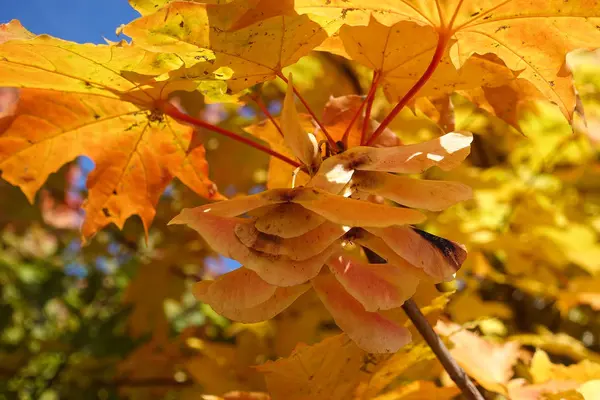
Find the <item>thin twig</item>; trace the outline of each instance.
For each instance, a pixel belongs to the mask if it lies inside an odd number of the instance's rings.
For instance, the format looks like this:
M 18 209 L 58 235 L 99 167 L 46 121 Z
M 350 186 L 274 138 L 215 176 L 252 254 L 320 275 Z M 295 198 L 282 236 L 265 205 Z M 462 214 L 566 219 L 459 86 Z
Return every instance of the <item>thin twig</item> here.
M 312 110 L 302 96 L 298 90 L 293 86 L 293 90 L 295 94 L 306 109 L 325 136 L 330 145 L 333 149 L 337 148 L 336 142 L 332 138 L 327 131 L 324 126 L 316 116 Z M 289 84 L 287 79 L 280 71 L 277 76 L 282 79 L 286 84 Z
M 463 369 L 458 365 L 443 342 L 431 326 L 414 301 L 409 298 L 402 306 L 405 312 L 419 332 L 423 337 L 445 369 L 451 378 L 461 390 L 463 394 L 467 399 L 474 400 L 485 400 Z
M 440 35 L 436 49 L 429 65 L 421 77 L 405 95 L 386 117 L 375 131 L 367 142 L 367 145 L 371 145 L 384 130 L 404 107 L 419 91 L 427 82 L 431 77 L 439 64 L 443 56 L 449 40 L 449 34 L 445 33 Z
M 376 70 L 373 73 L 373 77 L 371 87 L 367 96 L 367 100 L 365 114 L 363 121 L 360 144 L 364 145 L 366 141 L 367 131 L 369 126 L 372 107 L 375 96 L 377 86 L 381 73 Z
M 413 299 L 408 299 L 402 306 L 406 314 L 430 347 L 449 375 L 461 390 L 467 399 L 472 400 L 485 400 L 465 372 L 456 362 L 440 338 L 431 326 L 416 304 Z M 388 262 L 370 249 L 363 247 L 366 257 L 370 263 L 379 264 L 384 264 Z
M 348 148 L 348 138 L 354 124 L 356 120 L 361 113 L 366 104 L 368 99 L 368 95 L 367 95 L 359 107 L 349 123 L 343 135 L 341 140 L 344 145 L 344 148 Z
M 281 160 L 291 165 L 296 168 L 301 166 L 301 164 L 273 150 L 268 147 L 241 136 L 235 133 L 204 121 L 193 117 L 182 112 L 169 102 L 162 102 L 160 105 L 163 112 L 171 117 L 198 127 L 207 129 L 245 144 Z
M 375 88 L 372 84 L 369 91 L 362 102 L 354 115 L 348 125 L 342 137 L 342 142 L 345 148 L 348 148 L 348 138 L 352 128 L 356 120 L 360 115 L 368 100 L 373 93 Z
M 254 96 L 250 96 L 250 97 L 257 105 L 269 120 L 270 120 L 282 137 L 285 137 L 281 128 L 267 108 L 258 95 L 252 95 Z

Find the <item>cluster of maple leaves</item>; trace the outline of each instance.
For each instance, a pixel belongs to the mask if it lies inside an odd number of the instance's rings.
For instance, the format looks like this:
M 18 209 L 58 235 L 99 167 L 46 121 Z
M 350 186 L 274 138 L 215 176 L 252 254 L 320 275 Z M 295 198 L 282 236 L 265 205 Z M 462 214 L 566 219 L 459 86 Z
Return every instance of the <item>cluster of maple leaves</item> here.
M 466 259 L 464 246 L 409 226 L 425 222 L 425 215 L 415 209 L 439 211 L 471 197 L 471 189 L 458 182 L 422 180 L 396 175 L 420 173 L 434 166 L 446 171 L 457 167 L 467 157 L 473 137 L 469 132 L 455 131 L 422 143 L 403 145 L 388 127 L 406 106 L 426 114 L 447 128 L 449 96 L 455 92 L 517 128 L 520 106 L 539 99 L 551 100 L 569 121 L 578 107 L 566 53 L 581 48 L 592 48 L 600 42 L 600 5 L 595 1 L 392 1 L 375 4 L 358 1 L 298 1 L 282 3 L 264 0 L 234 1 L 222 5 L 191 1 L 130 1 L 142 16 L 119 30 L 133 40 L 103 45 L 76 44 L 44 35 L 34 36 L 14 20 L 0 29 L 0 86 L 19 88 L 19 100 L 0 124 L 0 169 L 5 180 L 20 187 L 31 202 L 50 174 L 81 154 L 92 158 L 96 167 L 89 177 L 82 236 L 87 239 L 112 222 L 120 228 L 131 215 L 139 215 L 147 232 L 161 194 L 174 177 L 202 196 L 213 201 L 225 199 L 209 179 L 204 148 L 189 125 L 209 129 L 252 145 L 272 155 L 267 191 L 185 210 L 171 222 L 184 223 L 197 230 L 214 250 L 241 262 L 244 267 L 213 280 L 197 283 L 194 294 L 222 315 L 243 322 L 259 322 L 277 315 L 312 286 L 338 325 L 362 350 L 374 353 L 396 352 L 411 340 L 399 307 L 416 293 L 417 287 L 450 280 Z M 320 117 L 309 106 L 303 115 L 296 110 L 295 95 L 308 106 L 284 70 L 315 50 L 342 56 L 366 67 L 372 74 L 371 88 L 365 97 L 351 96 L 330 100 Z M 247 128 L 249 133 L 269 144 L 265 146 L 188 115 L 168 101 L 179 90 L 201 93 L 208 102 L 242 102 L 260 83 L 280 78 L 288 87 L 281 116 Z M 370 119 L 379 87 L 393 106 L 380 123 Z M 364 247 L 386 260 L 386 264 L 373 264 Z

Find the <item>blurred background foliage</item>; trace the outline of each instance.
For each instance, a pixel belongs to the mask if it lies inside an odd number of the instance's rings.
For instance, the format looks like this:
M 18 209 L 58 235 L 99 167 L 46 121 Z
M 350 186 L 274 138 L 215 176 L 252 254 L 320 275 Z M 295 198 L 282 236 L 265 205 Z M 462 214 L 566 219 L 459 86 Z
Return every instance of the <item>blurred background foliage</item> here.
M 222 395 L 232 390 L 267 391 L 264 374 L 252 366 L 289 355 L 298 343 L 315 344 L 340 332 L 312 291 L 306 294 L 273 320 L 256 324 L 235 324 L 215 314 L 209 307 L 196 302 L 189 289 L 198 279 L 210 279 L 237 266 L 211 251 L 193 230 L 165 225 L 181 208 L 199 205 L 203 200 L 175 181 L 163 195 L 147 239 L 138 219 L 130 219 L 122 232 L 110 226 L 84 246 L 78 234 L 86 175 L 94 165 L 83 157 L 52 176 L 32 206 L 19 190 L 0 180 L 0 399 L 199 399 L 202 394 Z M 600 339 L 600 53 L 582 52 L 575 59 L 574 75 L 586 118 L 576 117 L 573 130 L 554 106 L 540 102 L 521 106 L 512 126 L 472 104 L 461 92 L 444 99 L 418 100 L 411 109 L 407 107 L 390 126 L 404 144 L 425 140 L 459 128 L 475 132 L 472 154 L 463 166 L 451 172 L 429 171 L 426 178 L 460 180 L 475 188 L 474 199 L 432 216 L 426 230 L 466 244 L 471 254 L 454 282 L 438 289 L 455 292 L 443 316 L 492 341 L 516 340 L 524 351 L 544 350 L 551 362 L 569 365 L 585 360 L 600 361 Z M 259 192 L 267 186 L 269 159 L 260 152 L 207 131 L 197 131 L 195 140 L 205 144 L 212 177 L 223 193 L 229 196 Z M 371 72 L 337 56 L 315 53 L 287 69 L 313 110 L 322 110 L 331 96 L 367 93 Z M 243 127 L 265 120 L 261 106 L 279 114 L 284 88 L 274 80 L 235 104 L 203 104 L 198 97 L 182 92 L 173 99 L 190 113 L 244 135 Z M 402 388 L 415 379 L 439 380 L 441 369 L 429 355 L 425 363 L 394 375 Z M 391 106 L 379 92 L 372 113 L 382 118 Z M 533 379 L 523 363 L 513 366 L 517 376 Z M 7 88 L 1 92 L 5 108 L 17 94 Z M 502 399 L 489 385 L 484 385 L 487 399 Z M 361 371 L 367 374 L 369 362 L 363 360 Z M 456 391 L 447 391 L 443 398 L 457 397 Z M 361 398 L 373 398 L 363 386 Z

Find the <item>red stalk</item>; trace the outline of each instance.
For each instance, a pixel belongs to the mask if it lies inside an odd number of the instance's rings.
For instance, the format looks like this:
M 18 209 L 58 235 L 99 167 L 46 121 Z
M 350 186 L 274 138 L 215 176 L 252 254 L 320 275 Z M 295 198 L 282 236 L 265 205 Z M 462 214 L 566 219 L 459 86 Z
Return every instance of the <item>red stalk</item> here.
M 441 33 L 435 52 L 429 65 L 421 77 L 405 95 L 386 117 L 375 131 L 365 145 L 371 145 L 384 130 L 404 107 L 418 92 L 427 82 L 431 77 L 438 66 L 444 54 L 445 49 L 449 39 L 450 35 L 446 33 Z
M 300 167 L 301 164 L 263 145 L 241 136 L 233 132 L 211 124 L 207 122 L 188 115 L 182 112 L 169 102 L 161 102 L 160 107 L 164 113 L 173 118 L 192 125 L 210 130 L 245 144 L 279 159 L 291 165 L 296 168 Z
M 253 95 L 255 96 L 251 96 L 252 100 L 256 103 L 261 110 L 269 119 L 271 121 L 282 137 L 285 137 L 281 128 L 277 123 L 274 118 L 269 111 L 258 95 Z
M 360 114 L 361 114 L 362 110 L 366 104 L 367 103 L 368 95 L 366 96 L 364 100 L 359 107 L 357 111 L 351 120 L 342 137 L 342 143 L 344 144 L 344 148 L 347 148 L 347 140 L 350 132 L 356 120 Z
M 382 72 L 374 71 L 373 76 L 372 84 L 367 97 L 367 103 L 365 114 L 363 121 L 360 144 L 364 145 L 369 125 L 372 107 L 378 82 Z
M 347 140 L 351 130 L 357 118 L 358 118 L 372 93 L 373 86 L 372 85 L 367 95 L 361 104 L 352 118 L 342 137 L 342 141 L 344 145 L 345 148 L 347 148 Z

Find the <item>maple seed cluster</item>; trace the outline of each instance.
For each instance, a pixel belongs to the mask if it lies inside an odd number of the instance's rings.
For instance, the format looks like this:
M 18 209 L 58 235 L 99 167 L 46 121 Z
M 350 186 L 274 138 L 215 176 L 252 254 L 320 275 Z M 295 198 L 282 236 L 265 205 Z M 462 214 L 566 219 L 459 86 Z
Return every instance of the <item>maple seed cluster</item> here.
M 471 189 L 462 183 L 411 179 L 394 173 L 415 174 L 434 166 L 448 170 L 460 164 L 469 153 L 472 135 L 454 131 L 437 139 L 417 144 L 380 148 L 357 146 L 322 160 L 314 134 L 303 131 L 293 100 L 291 80 L 282 113 L 282 128 L 285 142 L 311 176 L 304 186 L 293 188 L 277 188 L 260 193 L 183 210 L 171 223 L 186 224 L 201 234 L 211 248 L 227 257 L 237 260 L 244 266 L 210 281 L 199 281 L 194 288 L 195 296 L 229 319 L 249 323 L 266 320 L 281 312 L 312 287 L 343 331 L 361 348 L 372 353 L 394 352 L 411 341 L 410 331 L 394 320 L 393 312 L 415 293 L 419 282 L 437 283 L 451 279 L 466 258 L 466 251 L 462 245 L 410 227 L 427 219 L 423 213 L 410 207 L 438 211 L 471 197 Z M 388 262 L 384 264 L 372 264 L 366 258 L 363 248 L 367 248 Z M 373 194 L 405 206 L 401 207 L 369 201 Z

